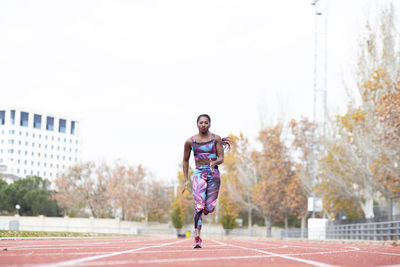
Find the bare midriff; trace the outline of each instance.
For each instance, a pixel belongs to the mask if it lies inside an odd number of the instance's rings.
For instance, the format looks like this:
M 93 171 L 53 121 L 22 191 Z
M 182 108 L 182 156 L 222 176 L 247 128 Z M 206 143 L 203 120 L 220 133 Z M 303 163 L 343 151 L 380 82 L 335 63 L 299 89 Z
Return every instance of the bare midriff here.
M 195 161 L 196 166 L 204 165 L 208 165 L 210 164 L 210 160 L 213 161 L 217 160 L 215 159 L 217 158 L 213 158 L 209 159 L 199 159 Z

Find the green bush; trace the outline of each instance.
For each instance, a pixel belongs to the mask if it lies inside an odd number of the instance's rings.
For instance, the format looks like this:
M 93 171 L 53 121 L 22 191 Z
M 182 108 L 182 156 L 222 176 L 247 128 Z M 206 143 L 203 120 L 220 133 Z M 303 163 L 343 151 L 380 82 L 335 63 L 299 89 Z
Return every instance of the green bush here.
M 173 209 L 172 214 L 171 212 L 171 217 L 173 226 L 177 229 L 181 229 L 183 226 L 183 221 L 182 221 L 180 216 L 179 209 Z
M 236 218 L 230 215 L 223 215 L 222 218 L 222 225 L 224 229 L 232 229 L 236 227 L 237 225 L 235 218 L 236 220 Z

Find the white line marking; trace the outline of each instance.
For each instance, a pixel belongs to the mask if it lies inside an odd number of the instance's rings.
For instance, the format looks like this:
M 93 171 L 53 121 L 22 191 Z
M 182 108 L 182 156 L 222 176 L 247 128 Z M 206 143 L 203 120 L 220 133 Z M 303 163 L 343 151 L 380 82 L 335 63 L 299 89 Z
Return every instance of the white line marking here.
M 233 245 L 224 243 L 219 241 L 213 240 L 214 241 L 220 244 L 224 244 L 227 246 L 242 248 L 242 249 L 249 250 L 273 256 L 279 257 L 294 261 L 301 262 L 312 265 L 322 267 L 331 267 L 335 265 L 332 265 L 320 262 L 299 258 L 294 257 L 286 255 L 279 254 L 251 248 L 249 248 L 241 246 Z
M 386 252 L 372 251 L 363 251 L 361 250 L 357 252 L 367 253 L 376 254 L 388 255 L 395 256 L 400 256 L 400 254 L 390 253 Z
M 173 242 L 157 245 L 149 246 L 133 249 L 122 251 L 110 253 L 102 255 L 88 257 L 72 260 L 56 263 L 52 263 L 38 266 L 71 266 L 79 264 L 85 262 L 114 256 L 133 252 L 146 249 L 157 247 L 161 247 L 170 245 L 180 243 L 187 240 L 181 240 Z

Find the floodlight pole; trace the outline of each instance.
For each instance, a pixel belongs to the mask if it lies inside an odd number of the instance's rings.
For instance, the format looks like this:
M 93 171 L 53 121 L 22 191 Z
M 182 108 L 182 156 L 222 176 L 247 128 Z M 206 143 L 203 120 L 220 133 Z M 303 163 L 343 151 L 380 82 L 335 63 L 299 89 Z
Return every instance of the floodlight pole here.
M 313 131 L 312 154 L 312 188 L 314 189 L 318 182 L 318 177 L 317 173 L 318 169 L 318 156 L 322 150 L 322 148 L 319 139 L 325 135 L 326 127 L 327 105 L 327 22 L 328 0 L 313 0 L 311 4 L 315 7 L 315 12 L 314 55 L 314 64 L 313 105 Z M 316 205 L 315 198 L 316 196 L 314 190 L 312 190 L 313 207 L 312 214 L 312 218 L 315 218 L 315 203 Z

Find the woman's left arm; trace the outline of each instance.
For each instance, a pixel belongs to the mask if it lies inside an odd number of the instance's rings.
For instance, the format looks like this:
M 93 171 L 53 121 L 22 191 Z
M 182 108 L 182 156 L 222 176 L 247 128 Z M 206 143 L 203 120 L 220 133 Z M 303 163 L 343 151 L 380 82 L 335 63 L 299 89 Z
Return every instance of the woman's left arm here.
M 222 164 L 224 160 L 224 152 L 223 148 L 222 141 L 221 137 L 217 135 L 215 135 L 216 146 L 217 158 L 215 161 L 210 161 L 210 166 L 212 169 L 216 166 Z

